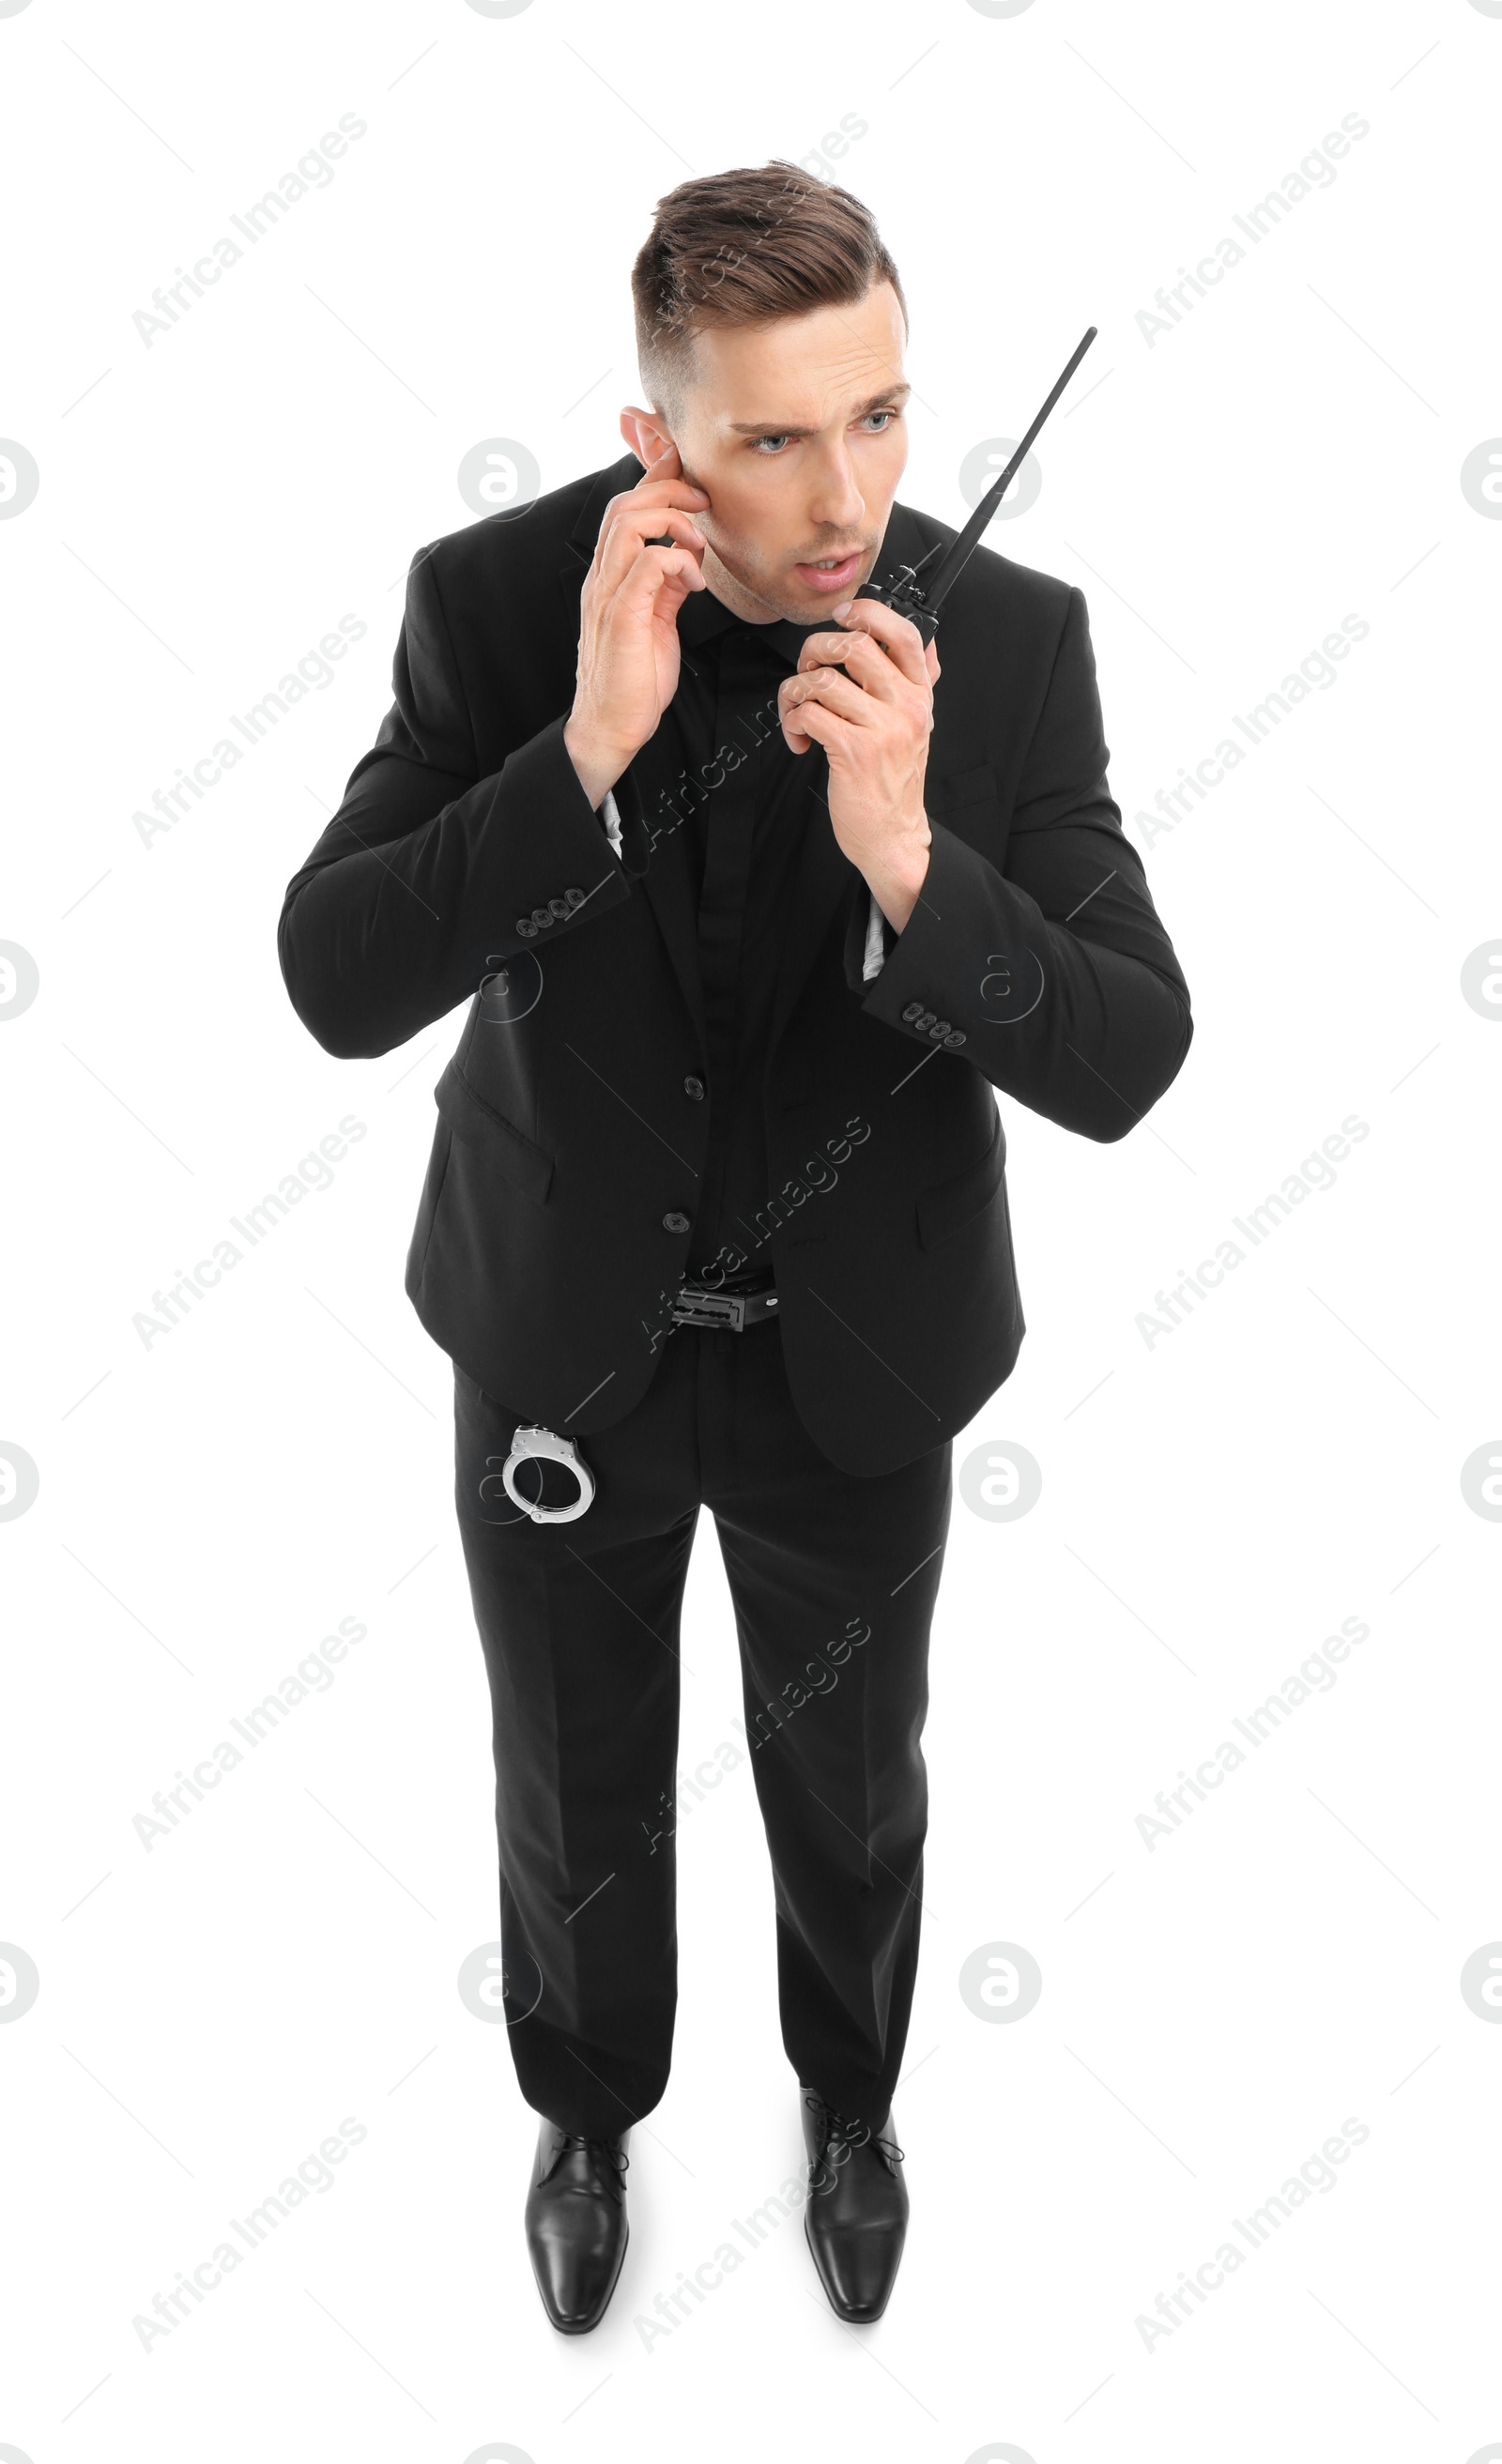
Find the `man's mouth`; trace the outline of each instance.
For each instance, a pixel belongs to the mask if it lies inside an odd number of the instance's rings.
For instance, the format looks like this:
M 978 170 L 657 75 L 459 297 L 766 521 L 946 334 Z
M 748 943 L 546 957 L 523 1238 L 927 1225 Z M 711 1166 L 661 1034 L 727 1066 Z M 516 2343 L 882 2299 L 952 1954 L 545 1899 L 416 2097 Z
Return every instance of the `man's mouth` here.
M 813 590 L 836 594 L 851 586 L 865 552 L 858 547 L 838 559 L 828 559 L 795 564 L 795 571 L 801 582 Z

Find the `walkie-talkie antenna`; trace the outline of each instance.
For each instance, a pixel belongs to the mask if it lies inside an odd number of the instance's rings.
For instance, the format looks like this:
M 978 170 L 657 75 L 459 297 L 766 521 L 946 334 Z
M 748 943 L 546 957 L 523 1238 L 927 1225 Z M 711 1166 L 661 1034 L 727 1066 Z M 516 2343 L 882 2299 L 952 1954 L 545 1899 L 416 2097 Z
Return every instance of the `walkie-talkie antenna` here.
M 895 583 L 883 588 L 867 583 L 855 597 L 876 600 L 891 606 L 914 623 L 925 642 L 934 637 L 943 602 L 983 536 L 1041 429 L 1098 331 L 1093 325 L 1088 329 L 1004 471 L 976 506 L 970 517 L 926 583 L 918 581 L 941 551 L 938 544 L 916 566 L 902 566 Z

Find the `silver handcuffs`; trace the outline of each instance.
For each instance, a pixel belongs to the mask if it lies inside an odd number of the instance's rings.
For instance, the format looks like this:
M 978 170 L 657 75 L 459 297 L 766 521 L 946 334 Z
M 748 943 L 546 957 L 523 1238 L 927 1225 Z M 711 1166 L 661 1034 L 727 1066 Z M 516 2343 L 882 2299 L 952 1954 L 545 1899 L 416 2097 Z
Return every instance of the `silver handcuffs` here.
M 566 1439 L 539 1424 L 519 1426 L 514 1433 L 511 1449 L 502 1466 L 501 1477 L 508 1497 L 536 1523 L 565 1523 L 585 1514 L 597 1492 L 594 1477 L 573 1440 Z M 560 1507 L 547 1507 L 532 1503 L 514 1485 L 514 1467 L 530 1459 L 550 1460 L 563 1464 L 578 1479 L 580 1494 L 572 1503 Z

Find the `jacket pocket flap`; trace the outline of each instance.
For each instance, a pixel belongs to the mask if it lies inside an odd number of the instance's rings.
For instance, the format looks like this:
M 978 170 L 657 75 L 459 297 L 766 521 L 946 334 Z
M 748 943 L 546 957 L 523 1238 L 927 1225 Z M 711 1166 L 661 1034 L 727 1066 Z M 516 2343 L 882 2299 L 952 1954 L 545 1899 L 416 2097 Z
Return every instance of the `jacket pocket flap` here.
M 1005 1141 L 999 1109 L 995 1114 L 992 1141 L 983 1156 L 961 1175 L 921 1191 L 916 1203 L 919 1242 L 924 1248 L 931 1248 L 985 1206 L 1003 1180 L 1005 1156 Z
M 554 1169 L 553 1158 L 527 1137 L 475 1091 L 453 1060 L 450 1062 L 433 1093 L 441 1115 L 458 1139 L 488 1156 L 509 1179 L 539 1203 L 546 1201 Z
M 942 816 L 969 805 L 998 799 L 997 778 L 991 765 L 986 762 L 968 770 L 927 781 L 924 792 L 925 803 L 931 805 L 936 814 Z

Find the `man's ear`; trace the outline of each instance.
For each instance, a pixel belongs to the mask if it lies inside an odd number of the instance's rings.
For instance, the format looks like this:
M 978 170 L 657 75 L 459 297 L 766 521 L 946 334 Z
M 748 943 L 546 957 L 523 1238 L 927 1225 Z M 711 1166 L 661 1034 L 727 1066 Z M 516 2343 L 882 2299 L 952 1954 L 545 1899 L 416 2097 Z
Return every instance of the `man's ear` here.
M 652 410 L 631 406 L 621 409 L 620 429 L 624 442 L 645 468 L 650 468 L 674 442 L 660 415 Z

